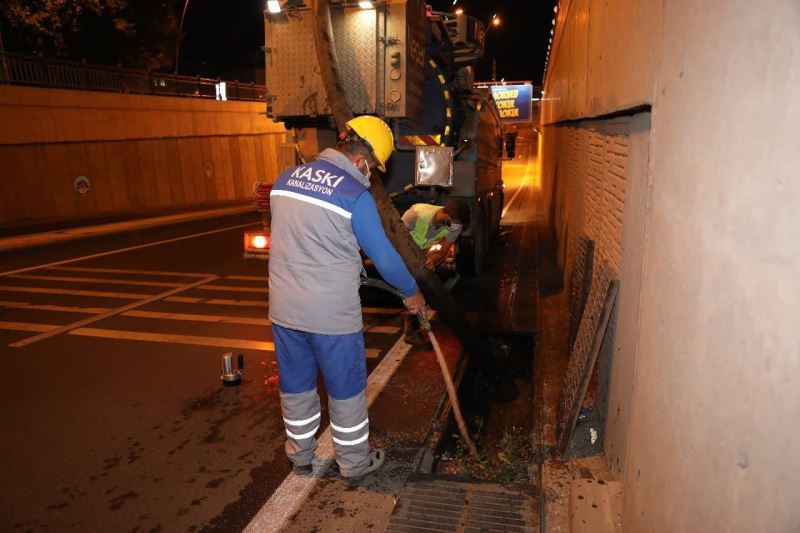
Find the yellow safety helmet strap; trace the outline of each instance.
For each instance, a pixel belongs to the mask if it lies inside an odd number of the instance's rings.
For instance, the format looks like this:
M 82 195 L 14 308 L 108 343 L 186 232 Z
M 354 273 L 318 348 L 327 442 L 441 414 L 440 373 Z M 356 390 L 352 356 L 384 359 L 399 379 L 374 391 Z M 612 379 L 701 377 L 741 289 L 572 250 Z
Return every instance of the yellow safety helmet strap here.
M 355 130 L 348 126 L 346 126 L 347 130 L 343 138 L 344 142 L 358 142 L 363 144 L 367 147 L 370 152 L 370 156 L 374 161 L 380 165 L 380 162 L 377 157 L 374 149 L 368 140 L 359 135 Z

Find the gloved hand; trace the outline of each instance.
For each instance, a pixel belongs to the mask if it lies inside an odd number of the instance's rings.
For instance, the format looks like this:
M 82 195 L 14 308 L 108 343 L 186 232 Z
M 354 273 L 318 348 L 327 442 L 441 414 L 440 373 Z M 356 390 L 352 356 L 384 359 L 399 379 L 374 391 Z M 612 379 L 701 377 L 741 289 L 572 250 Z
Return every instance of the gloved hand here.
M 421 313 L 425 318 L 428 318 L 428 311 L 424 297 L 419 289 L 415 294 L 411 296 L 404 299 L 403 302 L 405 306 L 412 314 L 416 315 Z

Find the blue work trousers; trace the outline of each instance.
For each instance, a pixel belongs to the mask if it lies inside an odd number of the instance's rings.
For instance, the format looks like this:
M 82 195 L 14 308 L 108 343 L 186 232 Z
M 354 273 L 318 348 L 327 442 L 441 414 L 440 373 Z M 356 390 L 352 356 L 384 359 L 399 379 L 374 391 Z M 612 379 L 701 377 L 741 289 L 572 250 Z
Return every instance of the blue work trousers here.
M 318 372 L 321 371 L 328 395 L 328 402 L 335 456 L 343 477 L 359 476 L 370 464 L 369 427 L 366 400 L 366 383 L 367 375 L 363 332 L 341 335 L 325 335 L 294 330 L 273 324 L 272 328 L 278 367 L 282 412 L 288 438 L 285 446 L 287 455 L 292 462 L 299 465 L 311 464 L 316 446 L 316 434 L 319 428 L 321 413 L 317 385 Z

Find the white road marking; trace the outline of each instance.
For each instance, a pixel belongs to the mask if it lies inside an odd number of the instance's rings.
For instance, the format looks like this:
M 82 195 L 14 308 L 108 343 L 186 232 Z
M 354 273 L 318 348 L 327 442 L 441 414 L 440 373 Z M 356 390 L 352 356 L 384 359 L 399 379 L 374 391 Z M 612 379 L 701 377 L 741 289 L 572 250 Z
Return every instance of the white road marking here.
M 210 299 L 195 297 L 169 297 L 164 300 L 170 302 L 188 303 L 216 305 L 240 306 L 245 307 L 268 307 L 268 302 L 265 300 L 237 300 L 215 299 Z
M 268 300 L 241 300 L 219 299 L 208 299 L 196 297 L 191 297 L 175 296 L 173 297 L 165 298 L 164 301 L 170 302 L 215 305 L 240 306 L 245 307 L 249 306 L 256 307 L 261 307 L 268 308 Z M 390 315 L 399 315 L 403 310 L 402 308 L 389 308 L 367 307 L 362 307 L 362 313 L 367 314 Z
M 286 527 L 288 519 L 296 512 L 309 495 L 321 476 L 325 474 L 333 459 L 332 437 L 329 426 L 319 437 L 312 476 L 300 476 L 290 473 L 243 531 L 248 533 L 278 532 Z M 368 407 L 373 403 L 412 347 L 405 343 L 401 337 L 369 376 L 366 394 Z
M 70 289 L 62 289 L 35 287 L 12 286 L 0 285 L 0 291 L 18 292 L 40 294 L 52 294 L 73 295 L 125 299 L 130 299 L 135 300 L 152 297 L 152 294 L 112 292 L 84 290 Z
M 64 326 L 56 330 L 47 332 L 10 344 L 11 347 L 23 347 L 38 341 L 96 322 L 149 303 L 208 282 L 218 278 L 215 276 L 211 276 L 189 284 L 156 295 L 152 295 L 145 299 L 108 311 L 108 312 L 84 319 Z
M 0 307 L 4 307 L 17 309 L 38 310 L 61 312 L 81 313 L 88 314 L 98 314 L 106 312 L 110 310 L 109 308 L 90 308 L 70 306 L 63 306 L 40 304 L 33 304 L 25 302 L 5 301 L 0 301 Z
M 72 271 L 79 272 L 102 273 L 138 274 L 147 275 L 153 275 L 179 277 L 206 277 L 212 275 L 208 273 L 196 273 L 172 271 L 157 271 L 145 270 L 125 269 L 103 268 L 77 267 L 65 267 L 56 266 L 48 268 L 51 270 Z
M 402 308 L 389 308 L 367 307 L 362 307 L 362 313 L 367 314 L 391 315 L 395 315 L 399 314 L 405 310 Z
M 268 281 L 269 277 L 267 276 L 257 276 L 235 275 L 229 275 L 224 278 L 226 279 L 246 281 Z
M 61 326 L 55 325 L 28 323 L 4 321 L 0 321 L 0 329 L 5 330 L 40 332 L 48 332 L 59 328 Z
M 255 287 L 237 286 L 213 285 L 205 285 L 197 287 L 197 289 L 217 291 L 243 292 L 247 293 L 260 294 L 266 294 L 269 290 L 265 287 L 259 288 Z
M 164 301 L 172 302 L 189 303 L 201 303 L 206 299 L 194 297 L 188 297 L 174 296 L 170 297 L 164 299 Z
M 119 285 L 146 286 L 159 287 L 177 287 L 182 285 L 181 283 L 161 282 L 132 280 L 101 278 L 68 277 L 64 276 L 48 276 L 24 274 L 9 275 L 8 277 L 16 279 L 24 279 L 69 282 L 106 284 Z
M 191 212 L 167 215 L 87 226 L 77 227 L 0 239 L 0 253 L 35 246 L 57 246 L 66 241 L 97 236 L 122 234 L 128 232 L 154 228 L 161 226 L 195 221 L 205 219 L 212 219 L 216 217 L 246 213 L 252 209 L 245 206 L 208 209 L 203 212 Z
M 515 193 L 503 209 L 501 213 L 501 219 L 504 217 L 520 193 L 524 188 L 524 186 L 531 172 L 531 160 L 529 156 L 527 163 L 524 176 L 522 181 L 515 192 Z M 530 153 L 530 147 L 529 150 Z
M 133 317 L 172 320 L 205 322 L 214 323 L 241 324 L 247 325 L 266 326 L 270 325 L 271 321 L 267 318 L 255 318 L 228 316 L 204 315 L 146 311 L 129 311 L 122 313 L 122 316 Z
M 186 321 L 193 321 L 213 323 L 240 324 L 248 325 L 265 326 L 271 325 L 271 321 L 267 318 L 257 318 L 229 316 L 194 314 L 148 311 L 140 311 L 136 310 L 122 313 L 122 316 L 144 318 Z M 401 328 L 394 326 L 366 326 L 365 333 L 384 334 L 394 335 L 399 332 Z M 367 350 L 367 357 L 378 357 L 380 350 Z
M 274 344 L 270 342 L 252 340 L 199 336 L 142 332 L 83 327 L 69 331 L 70 335 L 84 336 L 110 339 L 181 344 L 247 349 L 274 352 Z
M 202 302 L 211 305 L 219 305 L 242 306 L 264 307 L 268 307 L 268 300 L 241 300 L 219 299 L 207 299 Z
M 253 222 L 255 223 L 242 224 L 195 234 L 139 245 L 99 253 L 65 260 L 13 270 L 0 273 L 0 277 L 41 269 L 53 267 L 106 256 L 171 243 L 236 229 L 251 227 L 261 223 Z
M 400 328 L 395 326 L 366 326 L 364 331 L 368 333 L 387 334 L 391 335 L 396 334 L 400 331 Z

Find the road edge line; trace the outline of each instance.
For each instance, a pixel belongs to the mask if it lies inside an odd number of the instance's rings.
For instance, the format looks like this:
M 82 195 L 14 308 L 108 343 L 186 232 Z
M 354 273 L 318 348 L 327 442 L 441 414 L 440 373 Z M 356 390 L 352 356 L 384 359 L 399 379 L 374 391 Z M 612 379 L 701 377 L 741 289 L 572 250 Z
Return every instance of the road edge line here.
M 0 272 L 0 278 L 24 272 L 32 271 L 71 263 L 93 259 L 106 256 L 170 243 L 222 232 L 256 225 L 259 222 L 251 222 L 253 223 L 242 224 L 179 237 L 112 250 L 75 258 L 66 259 L 44 264 L 37 265 L 4 272 Z M 181 275 L 178 271 L 175 276 Z M 206 276 L 210 274 L 201 274 Z
M 333 452 L 330 426 L 318 438 L 318 444 L 313 472 L 311 476 L 299 476 L 291 472 L 252 519 L 243 531 L 245 533 L 278 532 L 285 528 L 289 520 L 301 506 L 333 461 Z M 373 403 L 413 347 L 405 342 L 401 336 L 378 365 L 368 377 L 366 394 L 368 407 Z

